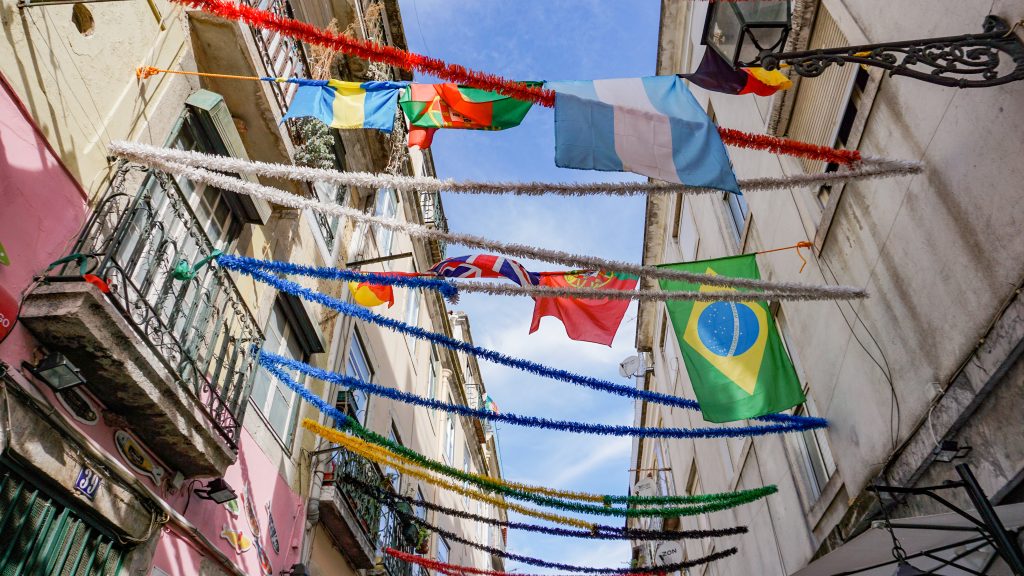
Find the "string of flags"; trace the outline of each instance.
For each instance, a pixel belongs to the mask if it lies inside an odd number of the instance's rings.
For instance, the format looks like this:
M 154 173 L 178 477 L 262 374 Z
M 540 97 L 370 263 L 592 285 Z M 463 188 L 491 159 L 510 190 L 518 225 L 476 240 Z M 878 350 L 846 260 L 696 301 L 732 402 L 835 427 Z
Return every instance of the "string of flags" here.
M 766 300 L 866 298 L 864 290 L 845 286 L 818 286 L 761 280 L 755 255 L 659 266 L 645 266 L 484 239 L 371 216 L 345 206 L 303 198 L 230 175 L 275 173 L 288 179 L 346 181 L 353 185 L 415 190 L 427 186 L 464 193 L 543 195 L 707 193 L 713 191 L 773 190 L 858 179 L 903 176 L 920 172 L 922 164 L 866 157 L 860 153 L 716 126 L 690 92 L 686 81 L 719 93 L 768 96 L 793 85 L 783 73 L 755 68 L 735 70 L 710 49 L 691 74 L 590 81 L 530 82 L 516 81 L 316 27 L 248 5 L 221 0 L 173 0 L 178 3 L 378 63 L 423 72 L 445 81 L 437 84 L 252 77 L 248 79 L 296 84 L 297 90 L 284 119 L 312 117 L 334 128 L 393 130 L 399 108 L 409 128 L 408 147 L 427 149 L 437 129 L 503 130 L 520 125 L 533 104 L 555 108 L 555 165 L 566 168 L 637 173 L 658 180 L 654 183 L 578 185 L 573 184 L 452 182 L 418 177 L 334 172 L 234 161 L 122 143 L 113 146 L 119 156 L 197 181 L 286 206 L 346 217 L 417 237 L 441 240 L 506 255 L 479 254 L 446 259 L 433 267 L 428 275 L 404 273 L 372 274 L 212 255 L 225 268 L 356 319 L 527 372 L 628 397 L 701 411 L 705 420 L 719 424 L 752 418 L 764 423 L 737 427 L 654 428 L 561 421 L 499 412 L 491 405 L 482 410 L 401 392 L 261 350 L 258 364 L 340 425 L 340 431 L 306 419 L 302 426 L 349 451 L 437 486 L 534 517 L 579 529 L 515 525 L 564 536 L 665 540 L 666 530 L 641 534 L 509 503 L 507 497 L 575 513 L 625 517 L 694 515 L 734 507 L 775 493 L 775 486 L 691 498 L 596 495 L 495 480 L 438 463 L 367 430 L 294 380 L 296 373 L 387 398 L 469 417 L 553 430 L 652 438 L 722 438 L 808 430 L 828 426 L 824 419 L 782 413 L 806 400 Z M 367 307 L 394 303 L 393 286 L 436 290 L 453 302 L 460 290 L 502 294 L 527 294 L 536 298 L 531 334 L 545 315 L 560 318 L 570 339 L 611 345 L 630 299 L 663 300 L 698 401 L 628 387 L 515 358 L 388 318 L 277 276 L 290 273 L 349 281 L 354 301 Z M 834 173 L 741 181 L 736 178 L 726 145 L 829 162 L 841 168 Z M 583 567 L 523 556 L 473 541 L 414 517 L 404 499 L 364 484 L 359 490 L 387 507 L 403 522 L 502 557 L 542 567 L 595 574 L 623 573 L 623 569 Z M 505 572 L 482 570 L 419 557 L 388 548 L 390 556 L 452 576 L 509 576 Z M 693 567 L 737 553 L 734 547 L 658 568 L 661 573 Z M 563 272 L 531 272 L 507 256 L 546 260 L 576 269 Z M 660 290 L 637 289 L 641 277 L 658 281 Z M 745 526 L 708 532 L 723 535 L 746 532 Z M 508 279 L 513 285 L 466 281 L 496 278 Z M 140 78 L 170 70 L 140 69 Z M 438 507 L 442 511 L 467 518 L 467 513 Z

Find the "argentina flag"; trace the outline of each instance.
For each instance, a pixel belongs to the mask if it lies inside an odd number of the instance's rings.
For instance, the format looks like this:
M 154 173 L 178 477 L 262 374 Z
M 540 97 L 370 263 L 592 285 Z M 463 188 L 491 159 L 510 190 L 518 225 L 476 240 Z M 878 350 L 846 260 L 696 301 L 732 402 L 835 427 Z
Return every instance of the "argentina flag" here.
M 560 167 L 607 171 L 629 171 L 667 182 L 714 188 L 738 194 L 739 188 L 727 154 L 716 127 L 680 78 L 673 76 L 583 81 L 549 82 L 545 85 L 556 92 L 555 117 L 556 165 Z

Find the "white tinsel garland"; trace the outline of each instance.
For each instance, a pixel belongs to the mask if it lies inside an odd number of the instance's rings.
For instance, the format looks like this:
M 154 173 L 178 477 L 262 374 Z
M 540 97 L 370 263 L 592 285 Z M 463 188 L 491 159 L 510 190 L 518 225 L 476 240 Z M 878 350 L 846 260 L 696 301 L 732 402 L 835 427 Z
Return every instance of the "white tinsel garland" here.
M 820 286 L 798 283 L 776 282 L 693 273 L 575 254 L 520 244 L 502 242 L 466 234 L 446 232 L 416 224 L 368 215 L 357 209 L 303 197 L 201 168 L 168 162 L 156 155 L 129 153 L 120 147 L 115 153 L 120 156 L 137 161 L 159 170 L 184 176 L 194 181 L 237 193 L 260 198 L 271 203 L 295 209 L 307 209 L 333 216 L 346 217 L 417 237 L 502 253 L 509 256 L 547 261 L 575 268 L 625 272 L 647 278 L 683 281 L 715 286 L 744 288 L 772 291 L 802 299 L 856 299 L 866 297 L 866 291 L 860 288 L 845 286 Z
M 176 150 L 120 141 L 111 144 L 111 153 L 142 162 L 153 159 L 234 174 L 247 174 L 271 178 L 313 182 L 322 181 L 364 188 L 385 188 L 431 192 L 444 191 L 463 194 L 506 194 L 528 196 L 554 195 L 577 196 L 601 195 L 630 196 L 653 194 L 693 194 L 722 193 L 716 189 L 660 182 L 575 183 L 453 181 L 421 176 L 406 176 L 360 172 L 347 172 L 251 161 L 190 151 Z M 739 180 L 740 188 L 745 191 L 776 190 L 816 186 L 868 179 L 897 177 L 917 174 L 923 171 L 923 163 L 917 162 L 868 157 L 853 168 L 843 167 L 834 172 Z

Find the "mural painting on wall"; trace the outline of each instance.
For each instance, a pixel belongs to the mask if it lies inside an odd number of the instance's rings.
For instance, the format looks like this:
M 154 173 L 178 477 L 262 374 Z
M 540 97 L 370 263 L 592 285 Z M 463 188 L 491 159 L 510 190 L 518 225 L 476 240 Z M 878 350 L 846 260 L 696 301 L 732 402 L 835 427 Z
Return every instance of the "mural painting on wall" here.
M 129 466 L 139 473 L 150 477 L 156 486 L 161 486 L 165 472 L 143 448 L 140 443 L 125 430 L 116 430 L 114 437 L 116 446 L 120 454 Z
M 268 518 L 268 537 L 273 548 L 276 554 L 280 555 L 280 546 L 278 533 L 271 510 L 271 503 L 267 502 L 265 506 Z
M 261 572 L 263 576 L 273 576 L 273 567 L 270 559 L 260 541 L 261 530 L 255 502 L 252 496 L 250 484 L 246 481 L 244 491 L 244 501 L 243 505 L 251 533 L 252 533 Z M 270 524 L 268 528 L 272 540 L 276 541 L 276 528 L 273 524 L 273 520 L 270 516 Z M 269 515 L 269 502 L 268 504 L 268 517 Z
M 220 536 L 229 542 L 238 554 L 241 554 L 251 549 L 253 541 L 240 530 L 235 530 L 229 525 L 225 524 Z
M 76 388 L 71 388 L 55 394 L 58 400 L 74 419 L 85 424 L 92 426 L 99 422 L 99 412 L 88 398 Z
M 241 511 L 238 498 L 235 498 L 224 503 L 223 506 L 227 512 L 232 516 L 230 517 L 237 519 Z

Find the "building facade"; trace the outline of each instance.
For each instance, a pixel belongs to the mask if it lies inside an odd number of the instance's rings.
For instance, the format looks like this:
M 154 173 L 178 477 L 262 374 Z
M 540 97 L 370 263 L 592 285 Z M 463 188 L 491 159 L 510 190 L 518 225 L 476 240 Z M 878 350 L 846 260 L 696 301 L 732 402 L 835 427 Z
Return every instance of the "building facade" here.
M 757 256 L 763 279 L 865 287 L 870 298 L 855 302 L 774 302 L 771 306 L 808 398 L 795 412 L 828 418 L 829 429 L 788 435 L 722 440 L 645 440 L 634 444 L 634 483 L 649 475 L 663 494 L 697 494 L 778 485 L 777 495 L 722 513 L 670 520 L 686 528 L 748 525 L 750 533 L 729 538 L 685 541 L 687 558 L 738 545 L 739 554 L 691 571 L 696 574 L 794 574 L 815 558 L 841 546 L 881 517 L 877 498 L 865 488 L 876 483 L 907 487 L 933 486 L 956 477 L 952 465 L 936 460 L 936 448 L 946 440 L 973 447 L 966 459 L 994 504 L 1021 502 L 1024 473 L 1024 442 L 1002 430 L 1017 425 L 1023 403 L 1020 287 L 1024 270 L 1024 248 L 1018 240 L 1024 210 L 1018 200 L 1023 168 L 1007 159 L 1024 145 L 1020 129 L 1024 111 L 1019 85 L 977 90 L 949 89 L 848 64 L 813 78 L 793 78 L 796 86 L 769 98 L 711 93 L 691 84 L 692 91 L 718 125 L 925 163 L 925 172 L 914 177 L 768 192 L 647 199 L 643 261 L 647 264 L 702 260 L 814 242 L 806 267 L 792 252 Z M 787 49 L 821 48 L 972 33 L 990 12 L 1012 23 L 1022 17 L 1020 2 L 883 2 L 810 0 L 794 2 L 793 30 Z M 663 304 L 643 304 L 640 310 L 636 344 L 648 365 L 639 385 L 658 392 L 695 397 Z M 683 0 L 662 0 L 657 74 L 692 72 L 700 61 L 707 5 Z M 744 150 L 729 149 L 738 178 L 770 177 L 835 170 L 835 166 Z M 637 424 L 651 426 L 702 426 L 700 414 L 643 403 L 637 406 Z M 902 517 L 947 511 L 921 497 L 900 501 L 890 514 Z M 964 492 L 948 494 L 958 505 L 970 505 Z M 650 553 L 638 545 L 636 556 Z
M 330 131 L 312 122 L 280 120 L 295 92 L 289 85 L 173 74 L 137 78 L 137 67 L 244 76 L 412 79 L 407 72 L 380 67 L 168 3 L 16 1 L 4 2 L 4 40 L 0 42 L 0 202 L 0 398 L 0 571 L 23 574 L 268 575 L 303 564 L 311 575 L 383 573 L 398 576 L 413 571 L 382 553 L 385 547 L 426 550 L 487 569 L 501 560 L 435 536 L 411 538 L 409 526 L 340 479 L 348 472 L 384 488 L 501 519 L 505 512 L 454 496 L 324 443 L 299 425 L 304 418 L 334 424 L 257 366 L 253 346 L 401 390 L 467 404 L 486 397 L 476 366 L 450 352 L 337 315 L 207 264 L 188 279 L 174 273 L 180 262 L 193 266 L 216 251 L 313 265 L 358 266 L 365 270 L 423 271 L 444 256 L 444 246 L 303 211 L 290 210 L 108 158 L 108 143 L 125 140 L 249 159 L 355 170 L 434 175 L 429 152 L 394 159 L 391 139 L 374 131 Z M 481 424 L 358 394 L 308 377 L 301 383 L 376 431 L 437 460 L 482 474 L 500 476 L 495 439 Z M 253 5 L 404 49 L 405 41 L 398 1 L 364 0 L 325 3 L 280 0 Z M 420 224 L 446 228 L 440 196 L 262 179 L 260 183 Z M 397 289 L 398 303 L 382 313 L 436 332 L 469 338 L 468 320 L 450 313 L 437 295 Z M 424 519 L 472 539 L 504 546 L 504 538 L 476 525 L 432 515 Z M 346 285 L 303 281 L 305 285 L 349 299 Z

